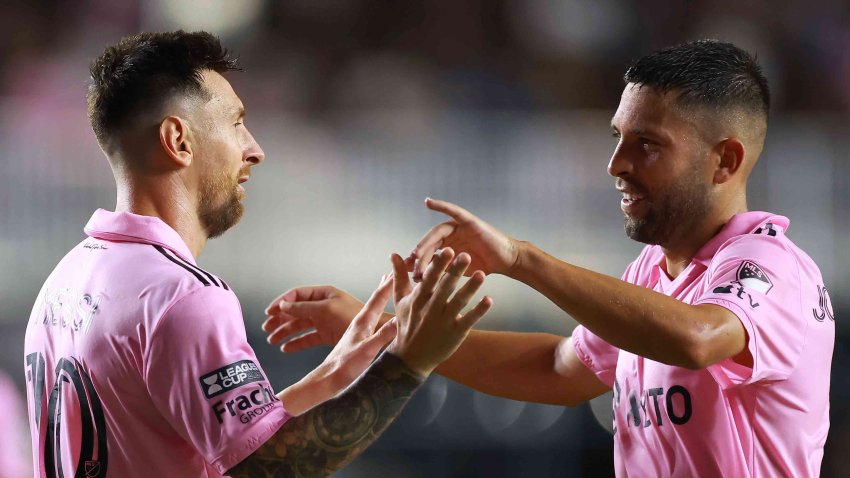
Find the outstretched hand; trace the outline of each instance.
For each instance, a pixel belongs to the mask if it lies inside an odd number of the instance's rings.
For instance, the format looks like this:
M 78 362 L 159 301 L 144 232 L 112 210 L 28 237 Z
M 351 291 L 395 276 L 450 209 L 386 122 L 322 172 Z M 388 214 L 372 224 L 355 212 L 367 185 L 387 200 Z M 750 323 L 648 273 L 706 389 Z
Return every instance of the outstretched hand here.
M 332 365 L 334 370 L 343 370 L 347 373 L 341 374 L 342 380 L 346 385 L 350 383 L 368 367 L 380 351 L 390 343 L 396 336 L 398 328 L 396 319 L 390 320 L 383 325 L 379 325 L 379 319 L 391 295 L 393 276 L 385 276 L 379 286 L 372 294 L 360 311 L 354 317 L 334 347 L 323 362 Z
M 336 345 L 356 315 L 363 308 L 364 304 L 348 293 L 329 285 L 306 286 L 290 289 L 273 300 L 265 311 L 269 318 L 262 325 L 262 330 L 269 334 L 267 338 L 268 342 L 275 345 L 282 343 L 281 348 L 283 352 L 290 353 L 321 345 Z
M 496 273 L 507 274 L 518 260 L 518 245 L 516 241 L 465 209 L 452 203 L 429 198 L 424 202 L 429 209 L 448 215 L 451 219 L 432 228 L 425 234 L 407 258 L 407 262 L 413 262 L 413 276 L 415 281 L 421 281 L 425 270 L 439 248 L 451 247 L 459 253 L 467 253 L 471 260 L 467 271 L 481 271 L 485 274 Z
M 300 381 L 281 392 L 278 396 L 291 414 L 298 415 L 331 398 L 347 387 L 369 367 L 379 352 L 385 348 L 396 335 L 398 322 L 391 320 L 379 326 L 381 314 L 391 295 L 392 276 L 384 278 L 367 302 L 352 319 L 337 341 L 334 347 L 322 363 Z M 321 335 L 311 331 L 312 336 L 311 341 Z M 302 341 L 302 346 L 309 347 Z
M 392 254 L 395 310 L 398 323 L 398 334 L 388 350 L 398 356 L 413 370 L 423 375 L 429 375 L 435 367 L 453 354 L 466 337 L 471 327 L 492 307 L 492 299 L 486 296 L 465 314 L 461 314 L 462 309 L 467 305 L 484 282 L 485 274 L 479 271 L 472 273 L 470 279 L 455 292 L 459 281 L 471 264 L 470 254 L 462 253 L 455 258 L 452 248 L 444 248 L 434 259 L 423 274 L 421 282 L 414 287 L 411 286 L 405 261 L 397 254 Z

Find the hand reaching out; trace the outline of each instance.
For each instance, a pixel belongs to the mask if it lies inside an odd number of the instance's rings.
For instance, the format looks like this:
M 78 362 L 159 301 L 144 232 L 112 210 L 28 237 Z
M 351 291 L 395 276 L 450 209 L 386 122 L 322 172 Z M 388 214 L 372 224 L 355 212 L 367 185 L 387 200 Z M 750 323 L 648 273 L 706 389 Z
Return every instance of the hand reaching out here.
M 458 251 L 467 253 L 471 259 L 468 270 L 473 271 L 481 270 L 484 274 L 496 273 L 507 274 L 516 263 L 518 258 L 518 245 L 516 241 L 465 209 L 452 203 L 428 198 L 425 203 L 428 208 L 448 215 L 451 219 L 434 227 L 425 234 L 413 250 L 407 260 L 414 261 L 413 270 L 414 280 L 421 280 L 425 269 L 431 261 L 436 251 L 441 248 L 450 247 Z
M 391 295 L 392 278 L 384 277 L 378 288 L 350 322 L 333 348 L 322 363 L 300 381 L 284 390 L 279 396 L 289 413 L 298 415 L 335 396 L 347 387 L 369 367 L 379 352 L 396 336 L 397 324 L 396 320 L 391 320 L 382 325 L 378 325 L 381 314 Z M 303 348 L 309 346 L 302 341 Z M 314 337 L 320 337 L 314 331 Z
M 462 316 L 461 312 L 484 282 L 485 274 L 479 271 L 474 272 L 469 280 L 455 292 L 459 281 L 469 267 L 471 260 L 468 254 L 460 254 L 455 258 L 452 248 L 444 248 L 427 268 L 420 283 L 411 287 L 405 262 L 398 254 L 392 254 L 395 310 L 398 323 L 398 333 L 388 351 L 397 355 L 413 370 L 424 375 L 430 374 L 436 366 L 453 354 L 466 337 L 470 329 L 492 307 L 492 300 L 486 296 L 474 307 Z
M 272 301 L 266 311 L 269 318 L 264 322 L 262 329 L 269 334 L 266 340 L 273 345 L 283 342 L 280 350 L 290 353 L 321 345 L 336 345 L 357 313 L 361 310 L 364 304 L 348 293 L 328 285 L 299 287 L 288 290 Z

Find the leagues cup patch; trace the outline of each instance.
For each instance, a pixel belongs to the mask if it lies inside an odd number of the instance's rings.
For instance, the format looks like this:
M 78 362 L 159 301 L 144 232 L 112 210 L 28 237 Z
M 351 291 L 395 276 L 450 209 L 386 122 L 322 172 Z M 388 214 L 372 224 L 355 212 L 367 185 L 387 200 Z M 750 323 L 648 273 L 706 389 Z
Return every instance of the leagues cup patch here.
M 736 275 L 737 281 L 741 283 L 744 287 L 758 291 L 765 294 L 774 286 L 769 278 L 758 265 L 751 261 L 744 261 L 740 265 Z
M 251 360 L 242 360 L 225 366 L 201 376 L 199 380 L 203 392 L 206 398 L 209 399 L 244 385 L 265 380 L 265 378 L 255 363 Z

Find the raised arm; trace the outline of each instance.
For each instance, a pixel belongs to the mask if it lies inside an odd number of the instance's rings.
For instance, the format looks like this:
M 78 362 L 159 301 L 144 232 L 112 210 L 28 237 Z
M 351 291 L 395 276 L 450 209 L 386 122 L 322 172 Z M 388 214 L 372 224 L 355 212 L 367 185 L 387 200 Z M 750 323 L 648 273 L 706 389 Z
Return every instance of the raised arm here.
M 399 414 L 406 403 L 427 377 L 412 371 L 398 356 L 384 352 L 362 377 L 343 393 L 299 416 L 291 419 L 268 441 L 228 473 L 232 478 L 279 477 L 310 477 L 327 476 L 345 465 L 369 446 Z
M 523 282 L 540 292 L 596 335 L 616 347 L 664 363 L 691 368 L 702 368 L 730 357 L 745 365 L 751 365 L 745 329 L 738 318 L 727 309 L 714 305 L 690 305 L 659 293 L 563 262 L 527 242 L 516 241 L 466 210 L 452 203 L 428 199 L 425 204 L 431 209 L 448 215 L 451 219 L 429 230 L 411 253 L 411 259 L 415 259 L 414 277 L 418 276 L 440 247 L 452 247 L 470 253 L 473 259 L 473 266 L 487 273 L 500 273 Z
M 398 334 L 387 350 L 365 373 L 340 395 L 313 408 L 300 416 L 291 419 L 269 440 L 251 455 L 228 472 L 232 477 L 304 477 L 327 476 L 342 467 L 369 446 L 386 428 L 399 413 L 411 396 L 438 364 L 454 352 L 475 322 L 488 311 L 492 303 L 487 296 L 466 314 L 459 314 L 484 282 L 484 274 L 477 273 L 451 296 L 470 262 L 469 255 L 461 254 L 455 261 L 453 251 L 447 249 L 438 255 L 426 272 L 421 283 L 411 289 L 403 259 L 393 254 L 394 299 L 398 320 Z M 383 284 L 365 305 L 370 314 L 379 315 L 389 297 L 389 288 Z
M 603 393 L 609 389 L 577 358 L 570 339 L 550 334 L 483 331 L 472 330 L 454 354 L 436 368 L 436 372 L 462 384 L 488 394 L 517 400 L 574 406 Z M 328 285 L 300 287 L 290 290 L 275 299 L 266 310 L 270 317 L 262 326 L 269 335 L 269 342 L 276 344 L 283 342 L 282 350 L 290 353 L 322 343 L 333 344 L 334 337 L 339 337 L 363 304 L 346 292 Z M 393 315 L 383 314 L 382 321 L 388 321 Z M 312 328 L 306 335 L 298 335 Z
M 515 400 L 571 406 L 576 406 L 604 393 L 611 389 L 598 379 L 595 374 L 580 361 L 569 338 L 543 333 L 522 333 L 473 330 L 454 354 L 437 368 L 436 372 L 448 378 L 485 393 Z

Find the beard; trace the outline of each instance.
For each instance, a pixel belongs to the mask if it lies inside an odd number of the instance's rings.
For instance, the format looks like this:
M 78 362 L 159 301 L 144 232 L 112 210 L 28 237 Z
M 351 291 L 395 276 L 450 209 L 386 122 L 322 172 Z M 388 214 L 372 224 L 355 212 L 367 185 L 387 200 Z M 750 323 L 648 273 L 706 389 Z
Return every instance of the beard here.
M 702 179 L 703 173 L 699 168 L 693 168 L 691 172 L 672 182 L 667 187 L 653 192 L 650 207 L 645 215 L 639 218 L 626 215 L 624 221 L 624 228 L 627 235 L 630 239 L 647 244 L 666 246 L 688 232 L 694 229 L 695 225 L 702 221 L 710 209 L 710 186 Z M 647 191 L 639 184 L 634 184 L 642 191 Z
M 199 199 L 198 214 L 201 224 L 207 233 L 209 239 L 218 237 L 239 222 L 244 212 L 244 206 L 241 201 L 241 193 L 237 188 L 239 177 L 248 173 L 243 169 L 235 179 L 226 173 L 214 177 L 206 178 L 201 182 Z

